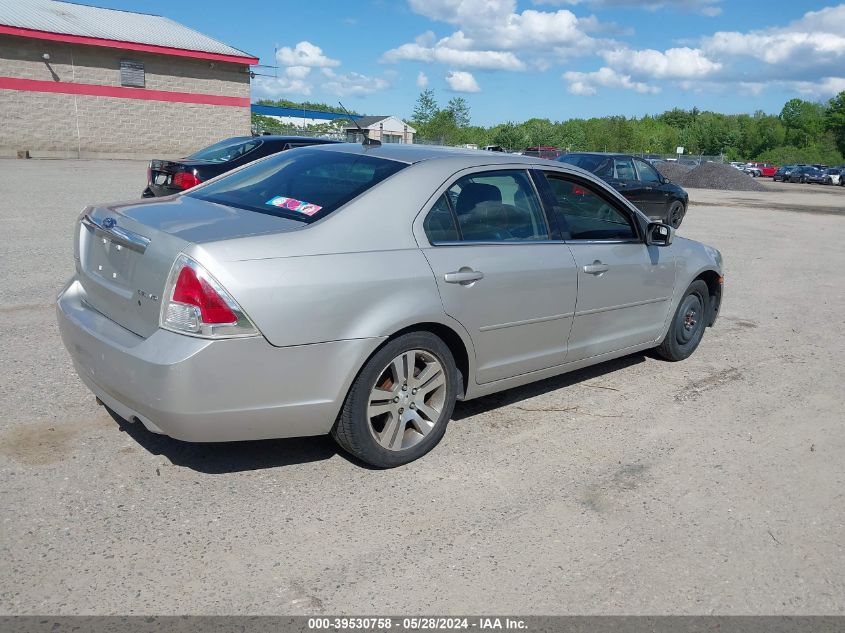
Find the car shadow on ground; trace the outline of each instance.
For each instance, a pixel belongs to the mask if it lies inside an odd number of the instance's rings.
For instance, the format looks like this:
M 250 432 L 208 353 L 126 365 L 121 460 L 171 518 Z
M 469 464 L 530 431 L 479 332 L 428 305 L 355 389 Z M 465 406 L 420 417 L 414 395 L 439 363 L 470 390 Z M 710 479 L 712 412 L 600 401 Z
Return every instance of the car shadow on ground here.
M 189 443 L 150 432 L 142 424 L 128 422 L 109 409 L 110 414 L 120 428 L 151 454 L 165 456 L 172 464 L 207 474 L 220 474 L 267 469 L 327 460 L 338 454 L 357 467 L 373 468 L 341 450 L 329 436 L 222 443 Z M 466 402 L 457 402 L 452 419 L 458 421 L 580 383 L 644 362 L 647 356 L 639 353 Z

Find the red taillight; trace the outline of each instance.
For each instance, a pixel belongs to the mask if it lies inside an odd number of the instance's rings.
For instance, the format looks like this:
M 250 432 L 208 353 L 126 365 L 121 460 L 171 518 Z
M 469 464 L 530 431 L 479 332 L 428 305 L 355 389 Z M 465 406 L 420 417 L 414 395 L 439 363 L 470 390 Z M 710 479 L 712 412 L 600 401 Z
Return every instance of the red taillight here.
M 576 185 L 573 185 L 572 192 L 573 195 L 587 196 L 587 191 L 583 189 Z
M 174 187 L 185 190 L 196 186 L 202 182 L 193 172 L 179 172 L 174 174 L 171 182 Z
M 226 324 L 235 323 L 239 320 L 221 296 L 216 292 L 206 280 L 199 278 L 193 268 L 185 265 L 180 272 L 172 296 L 172 301 L 195 306 L 200 310 L 202 321 L 206 324 Z

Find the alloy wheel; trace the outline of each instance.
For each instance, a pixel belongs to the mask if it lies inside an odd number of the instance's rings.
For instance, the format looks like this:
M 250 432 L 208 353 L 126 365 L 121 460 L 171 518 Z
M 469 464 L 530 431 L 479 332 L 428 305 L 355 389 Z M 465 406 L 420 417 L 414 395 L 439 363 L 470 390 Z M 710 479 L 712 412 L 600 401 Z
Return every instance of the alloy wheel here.
M 419 348 L 405 352 L 394 358 L 379 375 L 369 394 L 367 413 L 370 432 L 379 445 L 389 450 L 400 451 L 414 446 L 429 434 L 441 418 L 446 399 L 447 388 L 445 371 L 441 362 L 434 354 Z

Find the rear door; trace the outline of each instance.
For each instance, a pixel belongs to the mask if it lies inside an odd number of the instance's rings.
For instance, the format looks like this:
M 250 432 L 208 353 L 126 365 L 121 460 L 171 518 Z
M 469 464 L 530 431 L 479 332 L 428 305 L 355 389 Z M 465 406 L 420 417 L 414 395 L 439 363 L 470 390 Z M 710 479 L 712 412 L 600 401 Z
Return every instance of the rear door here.
M 477 383 L 485 383 L 563 364 L 576 301 L 577 279 L 573 258 L 566 244 L 553 240 L 533 183 L 527 171 L 520 169 L 497 169 L 472 172 L 456 179 L 437 200 L 425 216 L 423 227 L 430 246 L 421 248 L 434 273 L 445 311 L 464 326 L 472 339 L 475 350 Z
M 622 195 L 633 203 L 636 207 L 645 212 L 649 205 L 648 192 L 639 179 L 631 157 L 613 157 L 614 169 L 614 180 L 613 185 Z
M 640 209 L 651 218 L 660 219 L 666 219 L 670 202 L 670 195 L 669 188 L 663 184 L 662 178 L 655 168 L 643 160 L 634 157 L 634 163 L 636 167 L 639 181 L 643 189 L 644 206 Z
M 675 275 L 675 263 L 669 249 L 647 246 L 641 238 L 639 228 L 631 212 L 592 184 L 558 172 L 545 172 L 546 180 L 552 193 L 554 218 L 567 242 L 577 266 L 578 294 L 574 319 L 568 344 L 567 363 L 627 348 L 656 340 L 662 330 L 673 294 Z

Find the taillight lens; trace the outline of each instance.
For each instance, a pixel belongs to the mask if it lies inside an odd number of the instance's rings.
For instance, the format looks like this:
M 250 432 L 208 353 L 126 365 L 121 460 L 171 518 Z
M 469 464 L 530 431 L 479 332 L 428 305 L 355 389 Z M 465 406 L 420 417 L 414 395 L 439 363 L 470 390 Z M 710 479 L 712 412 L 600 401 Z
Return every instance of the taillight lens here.
M 174 187 L 185 190 L 199 185 L 202 181 L 192 172 L 179 172 L 173 175 L 171 182 Z
M 160 324 L 164 329 L 209 338 L 223 338 L 239 336 L 252 336 L 258 334 L 258 330 L 231 295 L 199 264 L 185 255 L 180 255 L 172 268 L 164 295 L 166 299 L 162 305 Z

